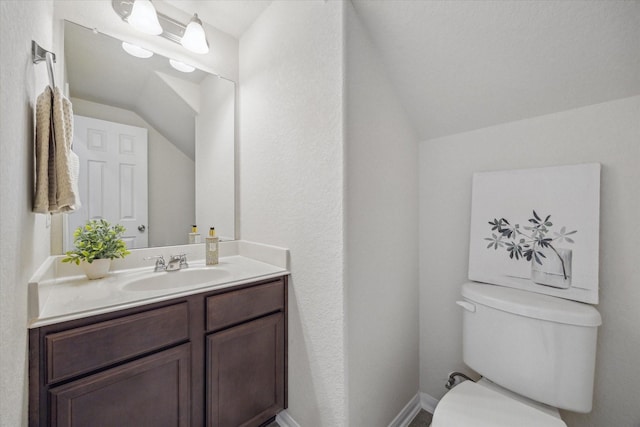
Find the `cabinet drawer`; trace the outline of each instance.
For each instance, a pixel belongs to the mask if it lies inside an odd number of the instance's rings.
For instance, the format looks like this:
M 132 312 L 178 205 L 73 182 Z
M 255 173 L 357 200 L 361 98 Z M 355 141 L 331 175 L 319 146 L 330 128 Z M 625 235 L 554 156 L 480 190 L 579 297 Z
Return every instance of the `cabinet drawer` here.
M 284 308 L 284 283 L 282 279 L 265 284 L 213 296 L 207 298 L 206 304 L 207 320 L 207 331 L 218 330 L 225 327 L 258 317 L 262 315 L 281 310 Z
M 186 302 L 69 330 L 50 334 L 45 337 L 47 368 L 47 384 L 65 379 L 135 357 L 145 353 L 184 341 L 189 340 L 188 313 L 188 306 Z

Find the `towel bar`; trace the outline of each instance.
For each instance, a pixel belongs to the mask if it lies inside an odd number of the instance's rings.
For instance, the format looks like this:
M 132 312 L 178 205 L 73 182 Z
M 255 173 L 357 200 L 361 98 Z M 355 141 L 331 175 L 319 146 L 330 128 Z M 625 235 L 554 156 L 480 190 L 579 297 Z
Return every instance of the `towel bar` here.
M 56 62 L 56 57 L 55 53 L 50 52 L 43 48 L 36 42 L 32 40 L 32 53 L 33 63 L 36 64 L 46 60 L 46 53 L 50 53 L 53 57 L 53 62 Z
M 43 48 L 36 42 L 32 40 L 32 59 L 34 64 L 37 64 L 43 61 L 46 61 L 48 69 L 49 79 L 52 87 L 55 87 L 55 80 L 54 76 L 53 65 L 56 61 L 56 55 L 53 53 Z

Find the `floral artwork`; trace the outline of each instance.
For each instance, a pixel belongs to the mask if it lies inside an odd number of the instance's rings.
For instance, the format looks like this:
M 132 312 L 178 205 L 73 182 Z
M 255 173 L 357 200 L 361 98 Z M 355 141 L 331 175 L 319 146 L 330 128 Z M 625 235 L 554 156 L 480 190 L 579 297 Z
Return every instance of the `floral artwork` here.
M 496 249 L 504 247 L 508 253 L 510 259 L 532 261 L 539 265 L 538 271 L 544 266 L 548 251 L 544 249 L 550 249 L 560 263 L 561 270 L 556 271 L 562 274 L 562 279 L 568 286 L 570 282 L 570 275 L 568 262 L 554 245 L 565 242 L 573 245 L 574 241 L 570 236 L 576 234 L 578 230 L 568 231 L 564 225 L 559 232 L 554 232 L 554 237 L 548 237 L 552 226 L 551 215 L 547 215 L 544 220 L 533 210 L 532 217 L 527 220 L 529 224 L 522 227 L 517 223 L 512 226 L 506 218 L 495 218 L 487 223 L 491 226 L 491 236 L 483 239 L 490 242 L 486 249 L 492 248 Z M 535 282 L 544 285 L 555 286 L 553 282 Z M 554 265 L 554 263 L 547 261 L 547 264 Z M 547 270 L 547 274 L 554 274 Z
M 598 303 L 600 164 L 585 164 L 542 168 L 475 173 L 473 177 L 472 203 L 469 258 L 469 279 L 476 281 L 512 287 L 590 303 Z

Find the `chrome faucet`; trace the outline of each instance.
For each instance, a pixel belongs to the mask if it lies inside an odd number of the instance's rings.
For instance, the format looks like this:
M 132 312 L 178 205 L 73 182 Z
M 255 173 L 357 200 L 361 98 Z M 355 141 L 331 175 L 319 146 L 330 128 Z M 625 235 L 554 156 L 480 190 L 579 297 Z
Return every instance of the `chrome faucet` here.
M 161 271 L 165 271 L 166 267 L 166 264 L 164 259 L 162 255 L 159 255 L 155 256 L 145 257 L 144 260 L 147 260 L 156 259 L 155 267 L 154 271 L 157 272 Z
M 188 268 L 188 264 L 186 254 L 180 254 L 178 255 L 172 255 L 168 263 L 165 268 L 166 271 L 174 271 L 179 270 L 184 268 Z

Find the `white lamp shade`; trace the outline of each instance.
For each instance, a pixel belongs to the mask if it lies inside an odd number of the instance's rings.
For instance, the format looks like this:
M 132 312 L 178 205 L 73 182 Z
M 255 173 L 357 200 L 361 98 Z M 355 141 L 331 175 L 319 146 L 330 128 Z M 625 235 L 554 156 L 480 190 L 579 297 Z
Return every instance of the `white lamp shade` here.
M 125 42 L 122 42 L 122 48 L 129 54 L 136 57 L 141 58 L 148 58 L 153 56 L 153 52 L 136 45 Z
M 195 67 L 173 59 L 169 59 L 170 65 L 175 69 L 182 72 L 189 73 L 194 71 Z
M 156 35 L 162 34 L 163 30 L 159 22 L 156 11 L 150 0 L 135 0 L 133 4 L 132 10 L 127 20 L 129 24 L 137 30 L 147 34 Z
M 184 34 L 181 40 L 181 44 L 187 49 L 195 53 L 204 54 L 209 51 L 209 47 L 204 29 L 201 22 L 198 18 L 197 14 L 194 15 L 187 26 Z

